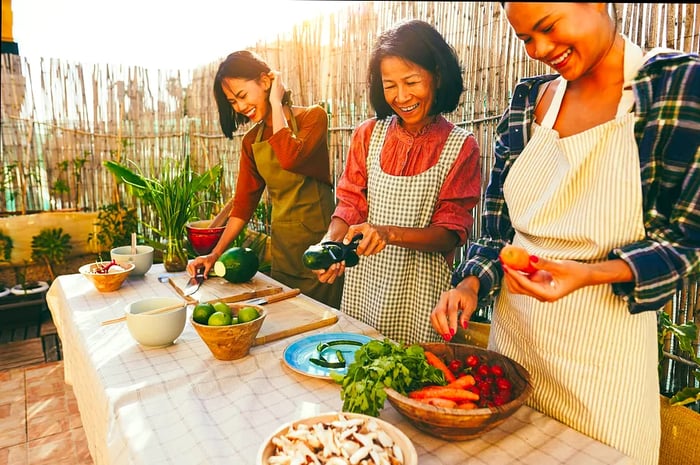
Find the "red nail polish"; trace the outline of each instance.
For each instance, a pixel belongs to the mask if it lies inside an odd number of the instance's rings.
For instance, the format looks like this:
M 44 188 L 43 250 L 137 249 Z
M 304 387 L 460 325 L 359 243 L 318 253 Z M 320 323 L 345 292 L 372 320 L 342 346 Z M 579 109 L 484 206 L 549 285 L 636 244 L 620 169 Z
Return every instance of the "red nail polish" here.
M 442 336 L 445 341 L 449 342 L 451 338 L 451 335 L 449 334 L 445 334 Z
M 534 255 L 530 255 L 529 259 L 531 263 L 536 263 L 540 260 L 539 259 L 538 257 Z
M 468 320 L 465 320 L 462 325 L 464 329 L 467 329 L 468 325 Z
M 450 335 L 453 336 L 455 335 L 456 331 L 455 329 L 451 328 L 450 329 Z

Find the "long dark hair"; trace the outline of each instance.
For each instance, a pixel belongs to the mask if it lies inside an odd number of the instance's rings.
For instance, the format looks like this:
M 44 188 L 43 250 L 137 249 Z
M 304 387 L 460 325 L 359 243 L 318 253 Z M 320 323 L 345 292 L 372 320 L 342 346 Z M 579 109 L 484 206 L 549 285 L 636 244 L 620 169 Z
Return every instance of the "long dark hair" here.
M 368 77 L 370 88 L 370 101 L 379 119 L 385 118 L 395 113 L 389 104 L 385 100 L 380 68 L 382 59 L 389 57 L 398 57 L 409 61 L 423 68 L 432 74 L 436 87 L 434 101 L 429 114 L 433 115 L 454 111 L 458 105 L 460 96 L 464 90 L 462 72 L 455 50 L 444 39 L 441 34 L 428 23 L 418 20 L 411 20 L 399 24 L 381 34 L 374 47 L 370 60 L 368 72 Z
M 246 50 L 234 52 L 228 55 L 226 59 L 220 64 L 216 74 L 213 86 L 214 97 L 218 108 L 220 124 L 223 133 L 228 139 L 233 139 L 233 133 L 239 125 L 246 123 L 249 119 L 248 117 L 235 111 L 224 93 L 222 86 L 222 82 L 224 78 L 237 78 L 247 80 L 256 80 L 260 78 L 261 74 L 266 74 L 271 71 L 270 67 L 256 53 Z

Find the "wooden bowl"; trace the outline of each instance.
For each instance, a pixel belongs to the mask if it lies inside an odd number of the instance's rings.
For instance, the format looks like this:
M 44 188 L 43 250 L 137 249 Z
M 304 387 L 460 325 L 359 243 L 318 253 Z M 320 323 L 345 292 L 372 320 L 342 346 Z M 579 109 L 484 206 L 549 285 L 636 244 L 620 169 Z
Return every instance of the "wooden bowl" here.
M 205 343 L 215 358 L 219 360 L 234 360 L 242 358 L 248 354 L 263 323 L 266 316 L 266 312 L 262 306 L 243 303 L 230 303 L 233 315 L 236 316 L 239 308 L 251 306 L 257 308 L 260 315 L 257 319 L 244 323 L 222 326 L 210 326 L 197 323 L 190 315 L 190 322 L 200 337 Z
M 256 464 L 259 465 L 268 465 L 270 458 L 275 455 L 276 446 L 273 441 L 277 438 L 284 436 L 292 429 L 296 428 L 300 425 L 308 425 L 310 428 L 320 423 L 327 426 L 334 422 L 347 420 L 350 422 L 358 421 L 370 426 L 371 422 L 381 431 L 385 432 L 392 440 L 394 445 L 398 446 L 403 460 L 391 463 L 401 463 L 404 465 L 418 465 L 417 453 L 412 442 L 401 430 L 394 426 L 383 420 L 362 414 L 343 412 L 330 412 L 315 416 L 294 421 L 284 424 L 268 437 L 259 449 Z M 319 457 L 320 464 L 324 464 L 328 462 Z M 343 429 L 339 427 L 339 430 L 346 431 L 348 429 Z M 346 461 L 342 463 L 350 463 Z
M 133 263 L 123 266 L 123 270 L 115 272 L 109 272 L 104 274 L 93 272 L 97 267 L 106 265 L 111 262 L 105 261 L 101 262 L 95 262 L 84 265 L 79 268 L 79 272 L 93 283 L 96 289 L 100 292 L 112 292 L 118 290 L 131 272 L 135 266 Z
M 447 363 L 456 358 L 464 361 L 467 356 L 474 354 L 490 365 L 497 364 L 503 366 L 504 375 L 511 383 L 512 400 L 502 405 L 468 410 L 436 407 L 405 396 L 390 388 L 385 388 L 387 398 L 393 407 L 409 420 L 416 428 L 430 435 L 449 440 L 466 440 L 473 439 L 496 427 L 502 423 L 523 405 L 532 392 L 529 373 L 519 364 L 511 359 L 498 353 L 474 346 L 459 344 L 433 343 L 419 344 L 439 356 Z

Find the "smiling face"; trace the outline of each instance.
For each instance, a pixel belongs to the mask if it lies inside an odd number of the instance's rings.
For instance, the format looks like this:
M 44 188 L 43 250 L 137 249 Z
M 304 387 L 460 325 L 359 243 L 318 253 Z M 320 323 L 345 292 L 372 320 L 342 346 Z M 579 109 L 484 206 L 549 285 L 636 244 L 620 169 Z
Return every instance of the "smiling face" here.
M 264 119 L 270 113 L 269 108 L 269 91 L 270 85 L 269 78 L 265 75 L 261 75 L 261 78 L 256 80 L 250 80 L 239 78 L 224 78 L 222 81 L 222 89 L 227 99 L 235 111 L 248 117 L 253 123 L 257 123 Z
M 532 3 L 507 2 L 504 7 L 508 19 L 516 34 L 523 42 L 529 56 L 550 66 L 570 82 L 590 72 L 603 60 L 613 44 L 615 33 L 614 24 L 608 14 L 605 3 Z
M 411 62 L 398 57 L 389 56 L 382 59 L 380 67 L 385 99 L 400 119 L 404 128 L 414 134 L 420 131 L 431 119 L 430 110 L 435 98 L 435 83 L 432 74 L 423 68 Z

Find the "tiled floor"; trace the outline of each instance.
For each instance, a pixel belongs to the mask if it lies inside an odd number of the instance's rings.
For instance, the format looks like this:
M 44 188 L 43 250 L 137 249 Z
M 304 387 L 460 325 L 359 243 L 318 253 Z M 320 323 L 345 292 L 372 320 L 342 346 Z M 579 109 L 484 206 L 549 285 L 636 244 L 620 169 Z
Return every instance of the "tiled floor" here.
M 63 361 L 58 361 L 0 371 L 0 464 L 15 465 L 94 465 L 88 449 L 75 398 L 71 387 L 65 384 L 63 376 Z

